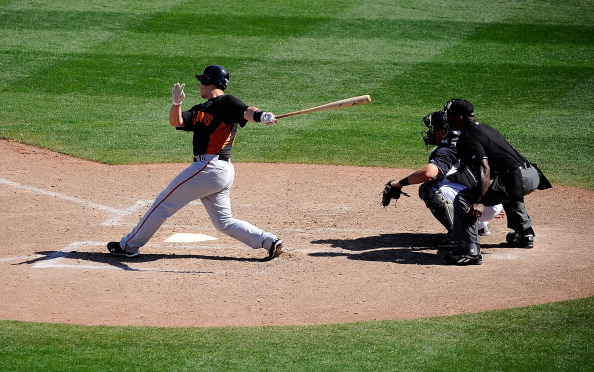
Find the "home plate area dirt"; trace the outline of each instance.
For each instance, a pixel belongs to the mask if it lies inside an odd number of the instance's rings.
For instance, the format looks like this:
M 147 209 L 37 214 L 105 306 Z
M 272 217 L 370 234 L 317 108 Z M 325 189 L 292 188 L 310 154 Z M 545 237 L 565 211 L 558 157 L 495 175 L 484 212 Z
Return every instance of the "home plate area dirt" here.
M 272 261 L 265 260 L 266 250 L 249 248 L 213 229 L 200 202 L 192 203 L 171 217 L 136 258 L 122 258 L 109 255 L 104 244 L 128 234 L 166 184 L 187 164 L 112 166 L 86 161 L 10 141 L 0 140 L 0 196 L 2 201 L 0 271 L 1 298 L 0 319 L 96 325 L 223 326 L 297 325 L 427 317 L 530 305 L 594 295 L 594 254 L 591 250 L 594 191 L 556 185 L 553 189 L 530 194 L 525 201 L 537 234 L 535 249 L 510 248 L 505 244 L 506 218 L 491 221 L 491 235 L 482 239 L 484 262 L 482 266 L 456 267 L 442 264 L 443 253 L 433 248 L 445 232 L 416 195 L 416 185 L 406 188 L 412 198 L 404 198 L 385 209 L 380 206 L 380 192 L 387 179 L 405 177 L 411 169 L 376 168 L 308 165 L 235 163 L 236 177 L 232 191 L 233 215 L 280 236 L 286 244 L 285 253 Z

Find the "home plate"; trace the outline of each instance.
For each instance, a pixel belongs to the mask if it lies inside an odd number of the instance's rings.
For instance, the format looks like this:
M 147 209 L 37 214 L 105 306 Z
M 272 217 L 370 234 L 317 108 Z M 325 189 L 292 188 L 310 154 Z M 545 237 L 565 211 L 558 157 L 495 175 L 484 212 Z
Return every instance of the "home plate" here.
M 181 233 L 175 233 L 163 242 L 176 243 L 192 243 L 205 241 L 218 240 L 218 238 L 211 236 L 203 234 Z

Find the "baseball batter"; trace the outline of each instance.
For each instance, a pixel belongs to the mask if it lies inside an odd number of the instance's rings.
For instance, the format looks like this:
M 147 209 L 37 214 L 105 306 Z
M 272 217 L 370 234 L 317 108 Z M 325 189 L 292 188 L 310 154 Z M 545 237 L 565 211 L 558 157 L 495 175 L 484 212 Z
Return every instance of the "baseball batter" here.
M 216 65 L 208 65 L 201 74 L 197 75 L 201 97 L 207 101 L 192 107 L 186 111 L 182 111 L 182 104 L 186 96 L 184 92 L 185 84 L 174 84 L 172 91 L 173 104 L 169 116 L 170 125 L 180 130 L 193 132 L 193 148 L 194 162 L 177 176 L 158 196 L 150 208 L 132 231 L 118 242 L 111 242 L 106 245 L 111 254 L 132 257 L 139 255 L 139 249 L 145 245 L 165 221 L 183 207 L 192 201 L 200 199 L 211 221 L 216 229 L 238 240 L 252 248 L 262 248 L 268 250 L 268 258 L 272 259 L 282 253 L 283 243 L 276 235 L 262 230 L 245 221 L 238 220 L 232 216 L 230 198 L 230 189 L 234 179 L 234 167 L 230 160 L 231 153 L 238 127 L 243 127 L 249 122 L 261 122 L 268 125 L 278 122 L 275 115 L 269 112 L 264 112 L 256 107 L 249 107 L 238 98 L 231 95 L 225 95 L 229 80 L 229 72 L 223 67 Z

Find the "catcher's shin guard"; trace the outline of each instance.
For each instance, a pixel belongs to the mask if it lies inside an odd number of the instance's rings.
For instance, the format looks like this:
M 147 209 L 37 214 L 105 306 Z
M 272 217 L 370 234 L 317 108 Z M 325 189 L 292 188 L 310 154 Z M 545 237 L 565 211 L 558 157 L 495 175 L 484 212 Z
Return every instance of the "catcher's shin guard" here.
M 421 198 L 423 199 L 427 207 L 431 212 L 436 219 L 448 230 L 446 231 L 451 231 L 453 227 L 454 211 L 454 207 L 452 202 L 447 198 L 438 190 L 431 193 L 428 192 L 420 193 Z

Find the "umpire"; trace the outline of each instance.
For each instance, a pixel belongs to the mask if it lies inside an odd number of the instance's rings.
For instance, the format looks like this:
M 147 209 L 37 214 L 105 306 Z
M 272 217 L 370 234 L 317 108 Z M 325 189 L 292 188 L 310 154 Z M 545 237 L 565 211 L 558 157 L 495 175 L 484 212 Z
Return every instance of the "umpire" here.
M 469 101 L 461 99 L 452 99 L 444 104 L 444 122 L 452 130 L 461 132 L 456 146 L 460 158 L 463 163 L 476 169 L 479 177 L 478 183 L 473 187 L 460 191 L 454 202 L 454 218 L 453 239 L 461 242 L 460 249 L 448 253 L 444 261 L 449 264 L 466 265 L 481 264 L 480 237 L 477 230 L 477 219 L 483 214 L 485 206 L 491 206 L 502 203 L 506 213 L 508 226 L 513 232 L 508 233 L 506 240 L 514 247 L 533 248 L 535 233 L 524 203 L 524 197 L 536 189 L 547 189 L 553 187 L 535 164 L 531 163 L 508 143 L 499 131 L 487 125 L 475 122 L 474 107 Z

